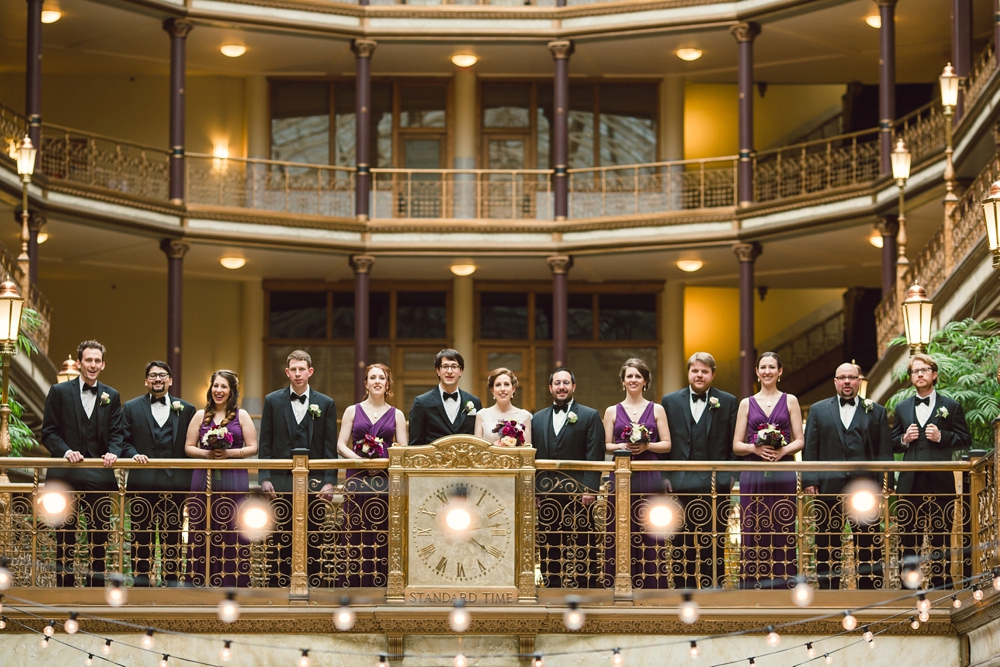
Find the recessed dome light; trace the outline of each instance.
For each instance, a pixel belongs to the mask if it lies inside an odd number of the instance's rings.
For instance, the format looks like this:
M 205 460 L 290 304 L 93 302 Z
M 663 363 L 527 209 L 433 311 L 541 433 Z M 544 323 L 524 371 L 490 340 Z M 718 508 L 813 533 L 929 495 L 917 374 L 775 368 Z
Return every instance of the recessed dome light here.
M 884 240 L 882 236 L 878 230 L 872 230 L 871 234 L 869 235 L 868 239 L 871 245 L 879 249 L 883 248 Z
M 865 17 L 865 22 L 871 27 L 877 29 L 881 29 L 881 16 L 878 14 L 874 14 Z
M 451 57 L 451 61 L 458 67 L 465 68 L 470 67 L 478 62 L 478 58 L 476 55 L 468 54 L 456 54 Z
M 454 275 L 462 277 L 472 275 L 477 269 L 476 265 L 469 263 L 456 263 L 450 266 L 450 270 Z
M 246 263 L 246 259 L 242 257 L 232 256 L 220 258 L 220 264 L 225 268 L 233 270 L 243 267 Z
M 239 44 L 226 44 L 219 47 L 222 54 L 228 57 L 234 58 L 242 56 L 247 50 L 246 46 Z
M 55 10 L 43 10 L 41 13 L 41 22 L 44 24 L 51 24 L 56 22 L 60 19 L 62 15 L 61 11 Z
M 703 268 L 704 262 L 700 260 L 679 260 L 676 264 L 679 269 L 686 272 L 695 272 Z
M 703 53 L 702 49 L 692 48 L 680 48 L 675 51 L 675 55 L 682 60 L 689 62 L 697 60 L 702 57 Z

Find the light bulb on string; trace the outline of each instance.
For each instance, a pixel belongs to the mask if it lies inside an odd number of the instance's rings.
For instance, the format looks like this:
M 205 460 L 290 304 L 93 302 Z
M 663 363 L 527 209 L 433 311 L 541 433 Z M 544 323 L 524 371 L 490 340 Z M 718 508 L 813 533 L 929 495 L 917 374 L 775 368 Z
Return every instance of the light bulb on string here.
M 235 599 L 235 593 L 228 592 L 225 599 L 218 604 L 217 613 L 219 620 L 225 623 L 232 623 L 239 619 L 240 613 L 240 605 Z
M 5 616 L 0 616 L 0 630 L 1 630 L 5 629 L 7 624 Z
M 85 659 L 85 663 L 86 667 L 90 667 L 93 663 L 94 658 L 93 654 L 88 654 L 87 658 Z
M 611 660 L 611 662 L 614 667 L 620 667 L 624 664 L 624 660 L 618 648 L 614 648 Z
M 852 615 L 850 611 L 844 611 L 843 614 L 842 625 L 845 630 L 850 632 L 857 628 L 857 619 Z
M 340 605 L 335 611 L 333 615 L 333 622 L 336 629 L 340 631 L 348 631 L 352 629 L 356 622 L 356 614 L 350 607 L 350 598 L 347 596 L 342 596 L 340 600 Z
M 380 655 L 379 657 L 379 661 L 376 666 L 377 667 L 389 667 L 389 665 L 388 660 L 386 655 Z
M 995 591 L 1000 592 L 1000 568 L 994 568 L 992 574 L 993 574 L 992 585 Z
M 916 556 L 908 555 L 904 559 L 902 578 L 902 582 L 905 587 L 914 590 L 920 587 L 924 580 L 924 576 L 919 566 L 919 560 Z
M 982 589 L 976 588 L 973 592 L 972 596 L 974 600 L 980 601 L 984 598 L 984 593 Z
M 781 640 L 780 635 L 774 630 L 773 626 L 768 626 L 768 633 L 766 638 L 768 646 L 774 647 L 778 646 Z
M 112 585 L 105 588 L 105 599 L 108 605 L 115 607 L 120 607 L 126 602 L 127 596 L 126 590 L 123 586 L 123 577 L 119 574 L 115 573 L 108 577 L 111 581 Z
M 691 640 L 690 645 L 689 654 L 691 658 L 698 658 L 700 655 L 700 650 L 697 645 L 697 641 Z
M 585 620 L 585 613 L 579 607 L 579 602 L 575 597 L 568 599 L 568 606 L 563 615 L 563 621 L 564 625 L 568 630 L 575 631 L 579 630 L 583 627 Z
M 804 579 L 800 577 L 797 584 L 792 590 L 792 600 L 795 605 L 801 607 L 807 607 L 812 603 L 814 596 L 814 590 Z
M 169 659 L 168 661 L 169 656 L 165 654 L 163 654 L 161 659 L 159 663 L 159 667 L 169 667 Z
M 700 613 L 700 606 L 693 599 L 691 593 L 683 593 L 683 600 L 678 606 L 678 614 L 682 622 L 689 625 L 694 623 L 699 619 Z
M 301 654 L 299 658 L 296 663 L 297 667 L 310 667 L 311 662 L 308 653 L 309 653 L 308 649 L 302 649 Z
M 828 665 L 833 663 L 833 659 L 831 655 L 829 654 L 825 654 L 824 656 L 826 664 Z
M 532 660 L 531 667 L 544 667 L 544 660 L 541 654 L 535 654 Z
M 12 584 L 12 575 L 8 568 L 8 560 L 5 558 L 0 558 L 0 591 L 9 589 Z
M 873 637 L 873 633 L 869 630 L 868 626 L 864 627 L 863 635 L 863 639 L 866 641 L 872 641 Z
M 811 658 L 815 657 L 816 651 L 811 642 L 808 642 L 806 645 L 807 657 Z
M 952 603 L 953 608 L 957 609 L 962 607 L 962 601 L 958 598 L 957 594 L 953 596 Z
M 40 645 L 42 649 L 47 649 L 49 645 L 50 639 L 48 636 L 43 636 L 40 642 Z
M 755 665 L 755 659 L 754 657 L 750 657 L 749 660 L 749 665 L 752 667 Z
M 918 615 L 919 620 L 926 623 L 929 619 L 929 612 L 925 611 L 921 611 Z
M 466 656 L 464 654 L 460 653 L 455 656 L 454 661 L 454 667 L 467 667 L 468 663 Z
M 43 632 L 46 637 L 52 637 L 55 632 L 55 625 L 54 621 L 49 621 L 47 625 L 44 627 Z
M 920 621 L 915 617 L 910 617 L 910 624 L 911 628 L 915 630 L 919 629 L 920 625 Z
M 225 662 L 231 659 L 232 655 L 231 644 L 231 640 L 224 640 L 224 647 L 220 650 L 219 657 L 220 661 Z
M 75 634 L 79 631 L 79 623 L 77 619 L 77 612 L 72 612 L 69 617 L 63 624 L 63 628 L 66 633 L 70 635 Z
M 105 643 L 101 649 L 102 653 L 106 656 L 111 654 L 112 648 L 112 639 L 106 639 Z
M 140 642 L 143 648 L 150 649 L 154 646 L 154 630 L 150 628 L 146 630 L 146 632 Z
M 930 602 L 923 593 L 920 593 L 917 601 L 916 608 L 920 611 L 926 612 L 930 610 L 931 606 Z
M 874 649 L 874 639 L 871 639 L 867 642 L 870 649 Z
M 450 613 L 448 618 L 449 626 L 452 631 L 459 633 L 465 632 L 469 628 L 471 621 L 471 617 L 462 599 L 457 599 L 454 604 L 454 607 Z

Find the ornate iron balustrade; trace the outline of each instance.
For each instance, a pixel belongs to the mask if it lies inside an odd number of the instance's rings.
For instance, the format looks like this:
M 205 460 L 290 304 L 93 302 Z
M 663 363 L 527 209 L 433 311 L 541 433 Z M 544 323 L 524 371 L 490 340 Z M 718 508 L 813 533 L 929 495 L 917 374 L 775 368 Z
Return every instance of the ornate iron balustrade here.
M 535 588 L 604 590 L 616 599 L 630 599 L 641 590 L 784 587 L 798 576 L 815 585 L 829 581 L 838 589 L 899 589 L 903 555 L 920 555 L 926 585 L 947 585 L 998 566 L 997 458 L 993 454 L 970 462 L 924 463 L 896 462 L 858 463 L 634 462 L 624 455 L 612 462 L 536 461 L 534 468 Z M 0 459 L 0 466 L 31 471 L 33 482 L 0 485 L 0 553 L 8 556 L 15 587 L 40 588 L 101 586 L 104 572 L 122 572 L 128 585 L 192 585 L 288 589 L 307 594 L 309 588 L 386 588 L 388 552 L 401 548 L 404 559 L 419 557 L 404 547 L 406 516 L 390 518 L 390 504 L 405 508 L 405 486 L 388 484 L 388 460 L 315 460 L 297 456 L 291 460 L 155 460 L 146 465 L 120 460 L 117 487 L 104 492 L 74 492 L 68 521 L 54 528 L 43 519 L 41 498 L 49 489 L 38 481 L 44 468 L 99 468 L 100 460 Z M 843 471 L 868 472 L 884 489 L 871 516 L 850 518 L 844 495 L 813 496 L 805 493 L 804 473 L 831 479 Z M 207 480 L 205 492 L 174 492 L 133 489 L 123 472 L 161 467 L 195 471 Z M 933 496 L 891 494 L 893 471 L 949 471 L 964 479 L 960 492 Z M 226 478 L 234 471 L 264 469 L 292 470 L 292 492 L 269 498 L 258 490 L 233 491 Z M 250 501 L 268 509 L 272 530 L 265 539 L 253 541 L 235 521 Z M 748 475 L 772 474 L 790 486 L 784 493 L 728 492 L 730 478 L 750 485 Z M 309 489 L 310 474 L 329 470 L 352 471 L 328 498 Z M 706 484 L 699 493 L 665 493 L 663 472 L 677 482 L 679 474 L 700 476 Z M 655 526 L 649 512 L 656 507 L 671 507 L 681 518 L 669 534 Z M 594 491 L 581 485 L 588 474 L 598 477 L 612 475 Z M 467 462 L 469 469 L 455 468 L 455 479 L 482 472 Z
M 840 311 L 803 332 L 777 348 L 777 352 L 783 361 L 786 375 L 790 375 L 843 344 L 844 312 Z
M 966 78 L 965 85 L 964 107 L 967 109 L 974 105 L 991 80 L 996 66 L 996 56 L 993 42 L 991 39 L 974 64 L 972 70 Z

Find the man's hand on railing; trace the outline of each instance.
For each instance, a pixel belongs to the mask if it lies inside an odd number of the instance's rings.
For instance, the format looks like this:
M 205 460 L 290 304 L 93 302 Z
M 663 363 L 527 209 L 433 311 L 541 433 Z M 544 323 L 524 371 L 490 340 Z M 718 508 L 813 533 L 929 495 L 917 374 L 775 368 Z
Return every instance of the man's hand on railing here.
M 65 453 L 64 458 L 71 463 L 77 463 L 83 461 L 84 458 L 80 452 L 74 450 L 70 450 Z
M 145 455 L 137 454 L 132 457 L 133 461 L 144 464 L 146 464 L 149 462 L 149 458 Z
M 808 495 L 818 495 L 818 487 L 814 485 L 811 485 L 804 488 L 804 493 Z
M 113 466 L 118 459 L 117 455 L 113 454 L 109 452 L 104 454 L 102 458 L 104 463 L 104 467 L 108 468 Z
M 583 494 L 581 498 L 581 502 L 583 506 L 588 507 L 596 502 L 597 496 L 593 494 Z
M 262 492 L 266 493 L 269 497 L 273 499 L 277 497 L 273 484 L 270 480 L 266 480 L 260 483 Z
M 321 499 L 329 502 L 333 500 L 333 492 L 335 488 L 335 485 L 331 483 L 326 483 L 321 488 L 318 495 Z

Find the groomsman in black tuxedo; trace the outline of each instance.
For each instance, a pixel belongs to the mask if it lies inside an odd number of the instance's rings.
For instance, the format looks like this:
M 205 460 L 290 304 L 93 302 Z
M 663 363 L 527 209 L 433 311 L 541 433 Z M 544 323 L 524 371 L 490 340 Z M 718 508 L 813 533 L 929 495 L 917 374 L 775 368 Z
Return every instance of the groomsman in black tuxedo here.
M 76 539 L 77 517 L 80 510 L 86 515 L 91 549 L 91 574 L 86 575 L 87 585 L 103 586 L 107 540 L 107 514 L 96 507 L 104 496 L 94 493 L 118 490 L 112 467 L 117 457 L 112 451 L 120 451 L 122 444 L 122 411 L 120 397 L 116 390 L 97 381 L 105 366 L 105 347 L 97 341 L 84 341 L 78 347 L 78 362 L 81 373 L 78 378 L 51 386 L 47 396 L 41 432 L 41 443 L 53 457 L 59 457 L 76 464 L 87 458 L 103 458 L 103 469 L 52 468 L 47 471 L 46 482 L 58 480 L 77 492 L 84 493 L 77 509 L 57 531 L 57 583 L 61 586 L 74 586 L 73 562 L 76 556 Z
M 892 461 L 892 447 L 886 409 L 870 400 L 862 400 L 858 395 L 861 377 L 858 367 L 852 363 L 844 363 L 837 368 L 834 379 L 836 396 L 814 403 L 810 409 L 806 426 L 803 461 Z M 853 479 L 870 478 L 881 489 L 883 475 L 876 473 L 820 472 L 804 472 L 801 477 L 805 492 L 813 496 L 814 512 L 817 520 L 816 549 L 816 568 L 821 588 L 840 589 L 842 535 L 846 509 L 840 497 L 846 485 Z M 875 547 L 875 537 L 879 532 L 879 519 L 867 522 L 848 517 L 857 550 L 858 582 L 861 588 L 873 589 L 882 574 L 882 559 Z
M 670 452 L 659 455 L 662 461 L 729 461 L 734 459 L 732 448 L 737 416 L 738 402 L 734 396 L 711 386 L 717 366 L 713 356 L 705 352 L 697 352 L 690 357 L 687 363 L 689 386 L 664 396 L 662 402 L 667 418 L 672 446 Z M 708 588 L 721 586 L 724 575 L 724 550 L 728 517 L 730 508 L 731 473 L 716 472 L 714 507 L 712 493 L 712 473 L 708 471 L 682 471 L 664 473 L 666 489 L 675 493 L 685 512 L 684 543 L 684 574 L 674 578 L 677 588 Z
M 483 408 L 479 398 L 457 387 L 464 370 L 464 357 L 455 349 L 444 349 L 437 354 L 435 360 L 435 370 L 440 382 L 437 387 L 415 398 L 409 415 L 410 445 L 425 445 L 448 435 L 459 434 L 473 435 L 474 431 L 476 413 Z
M 128 492 L 139 492 L 131 495 L 132 560 L 136 586 L 148 586 L 151 567 L 155 556 L 155 546 L 158 534 L 165 582 L 178 582 L 183 555 L 180 538 L 183 527 L 183 506 L 191 487 L 191 470 L 162 468 L 148 470 L 132 469 L 128 476 Z M 123 448 L 111 447 L 111 453 L 122 458 L 130 458 L 144 464 L 151 459 L 185 458 L 184 445 L 189 424 L 196 411 L 194 406 L 169 393 L 172 383 L 172 371 L 164 361 L 151 361 L 145 367 L 145 382 L 148 392 L 126 402 L 122 408 Z
M 891 434 L 894 450 L 904 452 L 903 461 L 951 461 L 953 452 L 971 447 L 971 438 L 961 404 L 935 390 L 938 374 L 938 365 L 930 355 L 916 354 L 909 358 L 908 368 L 910 380 L 916 391 L 916 395 L 902 401 L 896 406 Z M 956 502 L 953 472 L 900 472 L 896 485 L 899 503 L 907 503 L 910 511 L 903 512 L 897 504 L 897 512 L 902 518 L 898 524 L 905 557 L 916 554 L 925 533 L 930 537 L 932 551 L 931 586 L 942 586 L 948 579 L 948 563 L 954 558 L 961 558 L 961 553 L 948 557 L 943 551 L 955 512 L 946 510 L 947 504 Z
M 302 350 L 294 350 L 287 356 L 285 373 L 290 386 L 273 392 L 264 397 L 259 444 L 259 459 L 290 459 L 294 449 L 308 449 L 310 459 L 337 459 L 337 414 L 334 400 L 310 388 L 309 381 L 314 372 L 310 355 Z M 269 541 L 270 584 L 273 588 L 290 586 L 291 567 L 292 475 L 290 470 L 262 470 L 258 473 L 261 489 L 275 499 L 276 528 Z M 329 498 L 337 482 L 337 470 L 309 471 L 309 492 L 320 494 L 323 499 Z M 310 530 L 307 542 L 307 571 L 310 575 L 319 571 L 320 535 Z M 323 515 L 322 508 L 311 506 L 308 514 L 311 520 Z
M 590 588 L 598 575 L 596 549 L 601 536 L 595 533 L 589 508 L 595 503 L 600 483 L 600 472 L 569 471 L 565 472 L 544 471 L 536 474 L 536 488 L 538 495 L 539 531 L 544 535 L 541 550 L 542 567 L 547 587 Z M 604 462 L 605 458 L 604 430 L 600 414 L 595 410 L 574 401 L 575 377 L 567 368 L 559 367 L 550 375 L 549 388 L 554 403 L 538 412 L 532 418 L 531 430 L 537 459 Z

